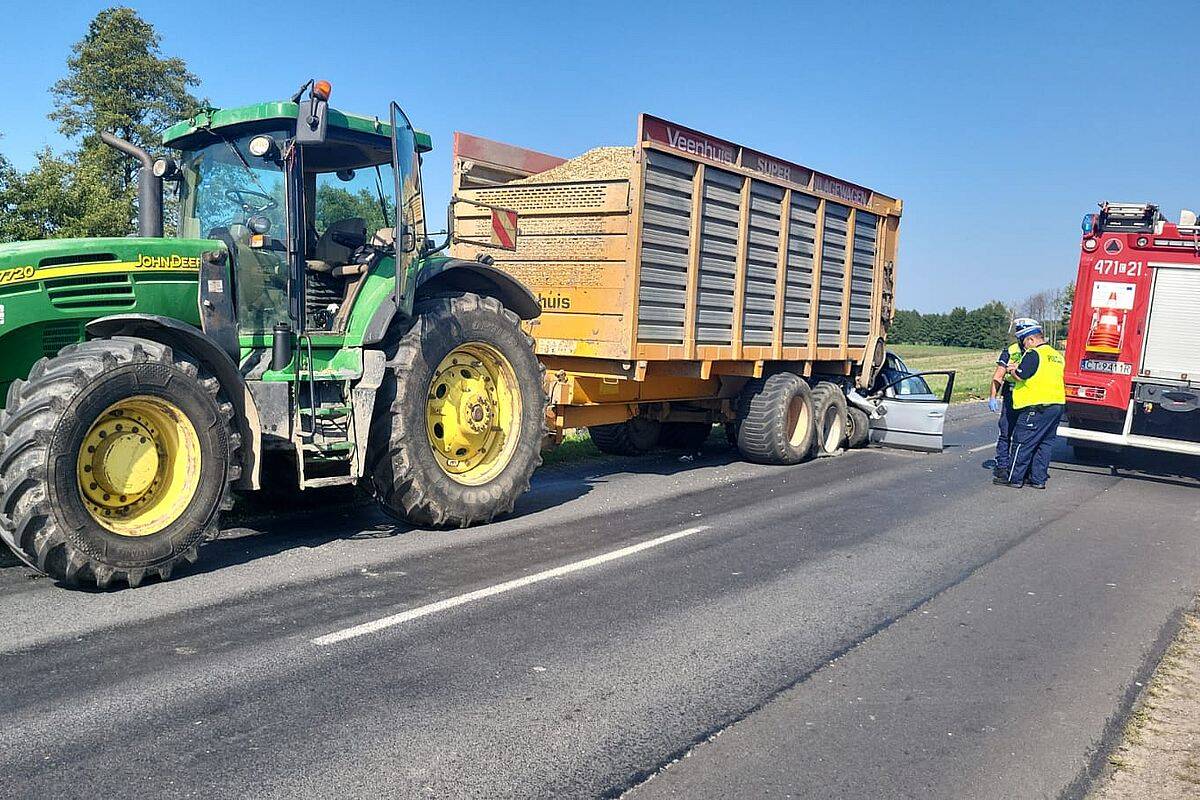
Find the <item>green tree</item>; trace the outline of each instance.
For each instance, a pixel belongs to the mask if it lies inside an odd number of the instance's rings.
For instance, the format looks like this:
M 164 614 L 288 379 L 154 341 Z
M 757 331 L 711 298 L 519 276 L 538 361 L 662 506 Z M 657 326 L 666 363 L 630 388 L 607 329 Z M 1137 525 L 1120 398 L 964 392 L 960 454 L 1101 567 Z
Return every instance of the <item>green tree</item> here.
M 954 346 L 970 346 L 965 343 L 969 340 L 967 325 L 969 317 L 965 307 L 960 306 L 953 309 L 946 318 L 946 328 L 944 344 Z
M 101 11 L 88 25 L 88 32 L 72 48 L 67 60 L 67 75 L 49 89 L 57 105 L 49 117 L 59 124 L 59 131 L 78 147 L 64 158 L 40 157 L 30 181 L 48 191 L 28 209 L 47 213 L 41 224 L 45 236 L 88 235 L 124 235 L 131 233 L 133 218 L 137 216 L 135 191 L 138 163 L 101 143 L 100 131 L 107 131 L 151 151 L 157 148 L 162 129 L 197 112 L 203 104 L 187 90 L 198 82 L 180 58 L 163 58 L 158 32 L 132 8 L 118 6 Z M 91 200 L 80 199 L 86 215 L 68 223 L 54 216 L 55 206 L 69 206 L 68 198 L 56 197 L 52 187 L 66 184 L 75 186 L 66 191 L 73 196 L 85 190 L 111 209 L 100 211 Z M 64 165 L 74 171 L 66 180 L 60 171 Z
M 0 241 L 31 240 L 54 237 L 124 235 L 129 232 L 128 216 L 97 165 L 86 158 L 73 162 L 56 156 L 47 148 L 38 153 L 36 166 L 24 173 L 15 170 L 5 159 L 0 168 Z
M 383 213 L 378 197 L 367 189 L 360 189 L 356 194 L 337 186 L 325 184 L 318 187 L 316 198 L 316 226 L 319 231 L 324 231 L 331 223 L 348 218 L 357 217 L 365 220 L 368 231 L 372 233 L 385 226 Z
M 921 333 L 921 313 L 914 310 L 897 310 L 888 333 L 888 339 L 893 342 L 910 344 L 919 342 Z

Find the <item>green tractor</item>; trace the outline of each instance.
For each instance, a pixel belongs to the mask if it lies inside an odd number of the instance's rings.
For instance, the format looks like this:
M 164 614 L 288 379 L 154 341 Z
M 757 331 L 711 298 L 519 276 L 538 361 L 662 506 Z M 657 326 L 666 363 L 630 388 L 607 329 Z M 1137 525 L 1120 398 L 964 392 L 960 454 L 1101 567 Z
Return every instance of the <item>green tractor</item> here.
M 157 158 L 106 133 L 104 141 L 139 160 L 139 237 L 39 241 L 0 245 L 0 396 L 0 537 L 24 563 L 62 582 L 105 587 L 169 574 L 219 533 L 219 514 L 232 504 L 232 492 L 261 489 L 265 471 L 282 472 L 300 488 L 361 484 L 395 517 L 423 526 L 468 526 L 511 511 L 539 462 L 545 422 L 543 372 L 521 323 L 540 314 L 539 303 L 526 287 L 486 262 L 448 259 L 427 235 L 420 177 L 421 157 L 432 145 L 393 102 L 389 122 L 330 109 L 328 82 L 311 80 L 289 101 L 205 112 L 169 128 L 162 140 L 179 158 Z M 163 238 L 162 181 L 178 181 L 178 238 Z

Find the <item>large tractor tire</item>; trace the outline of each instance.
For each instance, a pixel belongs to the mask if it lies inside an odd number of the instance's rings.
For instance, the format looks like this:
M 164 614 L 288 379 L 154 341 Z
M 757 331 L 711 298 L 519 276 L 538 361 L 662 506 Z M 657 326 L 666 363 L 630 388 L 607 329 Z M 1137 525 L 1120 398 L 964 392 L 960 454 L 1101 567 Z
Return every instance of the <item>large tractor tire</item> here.
M 369 483 L 385 512 L 419 526 L 466 527 L 511 512 L 517 499 L 529 488 L 531 475 L 540 463 L 545 421 L 544 369 L 534 354 L 532 339 L 522 331 L 518 317 L 494 298 L 467 294 L 419 302 L 414 323 L 393 347 L 378 397 L 368 448 Z
M 813 456 L 831 456 L 840 453 L 844 448 L 847 437 L 848 424 L 847 419 L 848 405 L 842 390 L 836 384 L 822 381 L 816 384 L 812 389 L 814 429 Z
M 106 588 L 114 582 L 136 587 L 149 575 L 167 579 L 180 561 L 195 562 L 199 544 L 217 536 L 219 510 L 231 506 L 230 485 L 241 473 L 235 457 L 241 441 L 231 425 L 233 406 L 220 398 L 218 382 L 187 355 L 151 340 L 115 336 L 66 347 L 55 357 L 38 360 L 26 380 L 12 383 L 0 421 L 0 537 L 28 566 L 63 582 Z
M 662 423 L 658 438 L 658 446 L 665 449 L 694 452 L 699 451 L 712 433 L 712 422 L 668 422 Z
M 629 456 L 643 455 L 654 449 L 658 444 L 662 426 L 658 421 L 643 417 L 634 417 L 621 423 L 589 426 L 588 432 L 591 439 L 598 449 L 607 454 Z
M 740 453 L 748 460 L 768 464 L 796 464 L 810 457 L 813 444 L 813 404 L 810 388 L 802 378 L 792 373 L 785 372 L 748 382 L 739 398 L 737 430 L 737 442 Z
M 868 443 L 870 434 L 870 419 L 866 412 L 856 406 L 847 406 L 847 448 L 852 449 L 863 447 Z

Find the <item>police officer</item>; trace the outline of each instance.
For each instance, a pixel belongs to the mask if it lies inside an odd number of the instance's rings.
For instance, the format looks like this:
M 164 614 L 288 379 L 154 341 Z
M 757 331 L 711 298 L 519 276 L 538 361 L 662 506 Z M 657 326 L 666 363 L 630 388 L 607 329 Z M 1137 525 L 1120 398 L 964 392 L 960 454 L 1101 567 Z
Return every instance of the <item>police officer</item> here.
M 988 404 L 991 411 L 1000 414 L 999 420 L 993 472 L 994 483 L 1007 483 L 1010 464 L 1009 456 L 1011 447 L 1012 430 L 1015 423 L 1016 413 L 1012 405 L 1012 388 L 1016 380 L 1007 370 L 1009 365 L 1018 363 L 1021 357 L 1022 350 L 1019 342 L 1013 342 L 1001 351 L 996 361 L 996 367 L 992 379 Z M 1013 331 L 1037 326 L 1037 322 L 1029 318 L 1018 318 L 1013 321 Z
M 1015 379 L 1012 394 L 1013 407 L 1017 415 L 1012 437 L 1009 471 L 1005 485 L 1016 488 L 1026 484 L 1037 489 L 1045 489 L 1053 442 L 1057 428 L 1065 410 L 1064 361 L 1062 354 L 1046 342 L 1040 326 L 1036 323 L 1017 328 L 1016 336 L 1025 352 L 1018 363 L 1008 365 L 1007 370 Z

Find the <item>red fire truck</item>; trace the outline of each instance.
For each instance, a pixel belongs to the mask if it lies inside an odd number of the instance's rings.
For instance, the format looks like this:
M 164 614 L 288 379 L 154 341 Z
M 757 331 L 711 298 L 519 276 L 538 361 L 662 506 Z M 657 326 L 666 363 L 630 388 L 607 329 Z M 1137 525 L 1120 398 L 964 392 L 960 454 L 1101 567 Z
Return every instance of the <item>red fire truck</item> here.
M 1200 232 L 1194 212 L 1184 211 L 1178 225 L 1165 220 L 1155 204 L 1103 203 L 1099 212 L 1084 217 L 1080 262 L 1066 349 L 1067 419 L 1059 431 L 1083 455 L 1094 456 L 1100 451 L 1124 447 L 1200 455 Z

